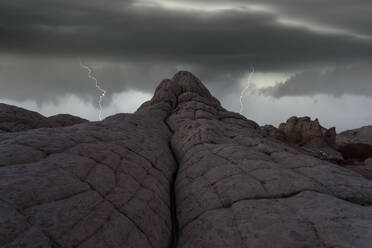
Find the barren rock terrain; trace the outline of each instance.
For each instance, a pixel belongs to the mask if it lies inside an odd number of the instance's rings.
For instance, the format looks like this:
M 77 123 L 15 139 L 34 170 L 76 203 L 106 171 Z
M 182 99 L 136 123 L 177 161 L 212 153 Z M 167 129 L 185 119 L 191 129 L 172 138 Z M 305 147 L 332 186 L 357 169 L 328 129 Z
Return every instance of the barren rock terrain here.
M 0 110 L 0 188 L 0 247 L 80 247 L 84 248 L 137 247 L 165 248 L 170 247 L 210 248 L 219 247 L 274 247 L 282 248 L 313 247 L 372 248 L 372 180 L 358 172 L 345 167 L 288 143 L 286 132 L 280 139 L 271 136 L 254 122 L 238 114 L 225 110 L 196 77 L 189 72 L 179 72 L 171 79 L 163 80 L 157 88 L 152 99 L 144 104 L 133 114 L 120 114 L 109 117 L 100 122 L 90 122 L 70 117 L 47 118 L 33 112 L 2 104 Z M 315 135 L 325 135 L 320 126 L 315 125 Z M 334 147 L 326 134 L 327 139 L 320 138 L 330 147 Z M 371 163 L 367 158 L 364 167 Z

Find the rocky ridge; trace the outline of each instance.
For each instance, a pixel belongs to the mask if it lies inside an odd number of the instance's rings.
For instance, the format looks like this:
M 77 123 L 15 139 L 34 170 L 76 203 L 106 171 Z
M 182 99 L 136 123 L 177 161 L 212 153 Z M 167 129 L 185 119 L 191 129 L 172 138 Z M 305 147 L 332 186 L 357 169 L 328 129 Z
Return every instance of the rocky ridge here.
M 372 247 L 372 181 L 351 170 L 308 154 L 284 142 L 268 137 L 257 124 L 236 113 L 225 110 L 196 77 L 189 72 L 179 72 L 173 78 L 162 81 L 156 90 L 153 98 L 144 104 L 133 114 L 120 114 L 109 117 L 100 122 L 89 122 L 63 127 L 35 128 L 26 130 L 0 133 L 0 243 L 1 247 L 196 247 Z
M 0 103 L 0 132 L 15 132 L 24 131 L 32 129 L 43 128 L 51 128 L 69 126 L 81 123 L 88 122 L 88 121 L 79 117 L 74 116 L 66 114 L 61 114 L 49 117 L 46 117 L 36 112 L 23 109 L 18 107 Z
M 312 121 L 310 117 L 291 117 L 285 123 L 281 123 L 277 129 L 273 125 L 268 125 L 261 127 L 266 137 L 272 137 L 288 144 L 300 147 L 305 151 L 311 154 L 311 155 L 326 159 L 339 161 L 343 159 L 341 153 L 337 151 L 336 138 L 336 131 L 335 127 L 328 129 L 321 126 L 318 119 Z
M 336 135 L 335 127 L 327 129 L 320 125 L 318 119 L 312 120 L 308 117 L 292 117 L 285 123 L 281 123 L 278 128 L 268 125 L 260 127 L 265 136 L 279 140 L 306 154 L 337 164 L 356 171 L 368 179 L 372 179 L 372 169 L 369 165 L 372 158 L 372 126 L 368 126 L 352 130 L 345 131 Z

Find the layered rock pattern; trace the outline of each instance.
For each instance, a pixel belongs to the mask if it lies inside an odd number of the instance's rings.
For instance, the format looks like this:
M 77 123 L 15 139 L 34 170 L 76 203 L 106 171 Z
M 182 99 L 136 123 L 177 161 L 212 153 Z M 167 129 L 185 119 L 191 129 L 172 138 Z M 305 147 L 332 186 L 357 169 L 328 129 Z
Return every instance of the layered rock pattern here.
M 286 247 L 372 247 L 372 182 L 355 172 L 306 154 L 275 139 L 267 138 L 258 125 L 238 114 L 226 111 L 197 78 L 186 72 L 180 72 L 170 80 L 164 80 L 158 87 L 152 100 L 142 105 L 134 115 L 117 115 L 96 123 L 86 123 L 64 128 L 36 129 L 25 132 L 0 134 L 1 141 L 0 166 L 0 247 L 113 247 Z
M 52 128 L 34 129 L 29 131 L 0 134 L 0 247 L 103 247 L 166 247 L 172 237 L 171 205 L 169 196 L 171 179 L 176 168 L 176 163 L 171 154 L 168 144 L 170 133 L 160 114 L 154 115 L 146 112 L 142 114 L 128 115 L 121 114 L 111 117 L 102 122 L 81 124 L 63 128 Z
M 312 121 L 310 117 L 290 117 L 286 123 L 281 123 L 279 126 L 279 130 L 284 133 L 285 137 L 288 142 L 303 145 L 311 145 L 313 142 L 317 145 L 323 145 L 324 143 L 331 147 L 336 147 L 336 132 L 334 128 L 327 129 L 321 126 L 318 119 Z
M 265 136 L 274 138 L 293 146 L 302 148 L 304 152 L 307 152 L 314 156 L 330 160 L 334 160 L 338 161 L 343 159 L 341 154 L 336 149 L 336 131 L 334 127 L 329 129 L 322 127 L 317 119 L 313 120 L 309 117 L 291 117 L 284 123 L 280 123 L 279 128 L 269 125 L 261 127 L 261 129 L 265 135 Z
M 179 247 L 358 247 L 368 247 L 372 245 L 372 234 L 369 230 L 372 226 L 372 183 L 354 172 L 337 166 L 331 163 L 305 155 L 279 142 L 264 138 L 258 125 L 237 114 L 226 111 L 220 105 L 201 84 L 199 80 L 188 74 L 176 74 L 173 81 L 164 82 L 164 88 L 172 89 L 167 91 L 175 108 L 167 121 L 173 133 L 172 144 L 179 166 L 175 187 L 177 211 L 179 226 Z

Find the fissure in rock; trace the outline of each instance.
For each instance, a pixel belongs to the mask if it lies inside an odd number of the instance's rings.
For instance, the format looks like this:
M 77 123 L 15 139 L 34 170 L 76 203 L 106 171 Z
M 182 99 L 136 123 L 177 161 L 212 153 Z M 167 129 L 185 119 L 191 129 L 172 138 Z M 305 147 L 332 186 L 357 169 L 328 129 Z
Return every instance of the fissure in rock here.
M 171 211 L 172 231 L 172 235 L 170 244 L 170 248 L 176 248 L 177 246 L 179 235 L 179 227 L 177 215 L 176 192 L 175 194 L 176 181 L 179 168 L 179 165 L 176 157 L 173 151 L 171 143 L 169 141 L 169 147 L 172 154 L 176 162 L 176 168 L 172 176 L 172 179 L 170 183 L 170 201 Z
M 179 235 L 179 225 L 177 215 L 176 193 L 175 190 L 176 185 L 176 181 L 179 169 L 179 163 L 175 153 L 174 152 L 171 142 L 174 133 L 173 131 L 167 122 L 167 117 L 164 121 L 165 124 L 168 128 L 172 135 L 169 140 L 168 143 L 169 149 L 173 157 L 176 164 L 176 167 L 172 176 L 170 183 L 170 192 L 169 192 L 171 219 L 172 227 L 172 232 L 171 239 L 169 244 L 169 248 L 176 248 L 178 243 Z

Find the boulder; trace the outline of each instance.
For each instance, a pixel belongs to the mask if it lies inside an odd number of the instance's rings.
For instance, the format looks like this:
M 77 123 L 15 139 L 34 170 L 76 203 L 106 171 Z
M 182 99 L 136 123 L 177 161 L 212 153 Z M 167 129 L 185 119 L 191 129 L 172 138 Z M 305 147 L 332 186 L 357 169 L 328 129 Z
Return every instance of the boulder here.
M 337 135 L 337 148 L 343 155 L 344 159 L 363 161 L 367 159 L 372 157 L 372 124 L 371 126 L 367 126 L 356 129 L 345 131 Z

